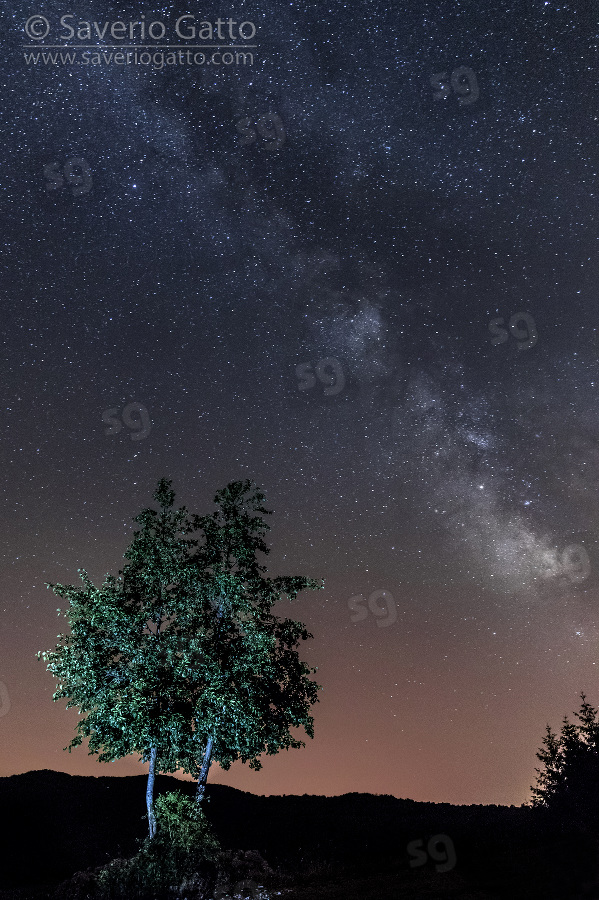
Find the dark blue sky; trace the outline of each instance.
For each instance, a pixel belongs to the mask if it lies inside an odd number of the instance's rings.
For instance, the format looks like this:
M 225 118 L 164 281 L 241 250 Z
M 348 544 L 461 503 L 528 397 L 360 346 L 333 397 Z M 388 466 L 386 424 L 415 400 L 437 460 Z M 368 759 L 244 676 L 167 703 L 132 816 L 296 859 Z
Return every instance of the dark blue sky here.
M 3 4 L 1 189 L 2 577 L 0 680 L 10 701 L 0 718 L 1 774 L 47 767 L 80 773 L 137 772 L 135 760 L 101 768 L 83 752 L 63 754 L 75 718 L 51 703 L 52 683 L 34 654 L 56 640 L 55 602 L 44 581 L 74 581 L 81 565 L 96 579 L 120 569 L 136 512 L 148 504 L 159 476 L 173 478 L 178 500 L 199 514 L 209 510 L 213 493 L 232 479 L 252 477 L 264 488 L 272 510 L 272 566 L 326 579 L 326 590 L 297 600 L 297 614 L 316 636 L 308 653 L 324 687 L 310 747 L 268 761 L 259 775 L 240 767 L 212 777 L 262 793 L 377 791 L 426 800 L 521 803 L 527 798 L 545 725 L 576 709 L 581 688 L 596 703 L 598 528 L 597 145 L 597 3 L 450 3 L 294 3 L 136 7 Z M 92 22 L 137 21 L 141 13 L 173 30 L 179 15 L 252 21 L 257 27 L 253 65 L 130 64 L 26 62 L 23 44 L 58 44 L 61 15 Z M 46 17 L 50 31 L 42 41 L 25 37 L 24 24 L 34 14 Z

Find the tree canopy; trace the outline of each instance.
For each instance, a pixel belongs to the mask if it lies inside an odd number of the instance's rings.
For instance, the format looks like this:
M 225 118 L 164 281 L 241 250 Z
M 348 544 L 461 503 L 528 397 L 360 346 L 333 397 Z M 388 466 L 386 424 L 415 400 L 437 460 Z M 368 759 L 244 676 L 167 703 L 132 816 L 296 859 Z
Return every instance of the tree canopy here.
M 264 496 L 250 481 L 233 482 L 215 496 L 216 511 L 195 521 L 205 538 L 194 557 L 202 576 L 202 590 L 208 603 L 190 604 L 186 613 L 184 632 L 196 641 L 200 635 L 205 639 L 203 663 L 189 669 L 189 695 L 194 698 L 194 736 L 200 745 L 210 749 L 210 757 L 226 769 L 238 758 L 255 769 L 262 767 L 259 757 L 262 753 L 272 754 L 283 748 L 304 746 L 303 742 L 290 734 L 291 727 L 302 727 L 313 738 L 313 720 L 308 710 L 317 700 L 318 686 L 307 676 L 316 671 L 300 661 L 297 649 L 299 643 L 312 637 L 301 622 L 273 615 L 272 606 L 283 597 L 293 600 L 301 589 L 318 589 L 321 585 L 312 579 L 301 576 L 267 577 L 265 566 L 258 560 L 258 553 L 269 554 L 264 538 L 269 527 L 262 516 L 270 514 L 263 506 Z M 185 771 L 192 771 L 195 762 L 190 760 Z
M 536 754 L 544 769 L 537 769 L 537 785 L 533 787 L 531 805 L 547 809 L 565 823 L 576 822 L 583 825 L 595 827 L 599 826 L 599 712 L 586 699 L 585 693 L 581 692 L 581 703 L 579 711 L 574 713 L 579 723 L 572 723 L 565 715 L 559 736 L 547 725 L 542 747 Z
M 79 570 L 82 586 L 55 584 L 47 585 L 70 604 L 64 613 L 71 633 L 59 635 L 56 649 L 41 654 L 58 683 L 53 700 L 68 699 L 67 707 L 77 707 L 81 716 L 68 750 L 87 739 L 90 754 L 97 753 L 100 762 L 108 762 L 133 753 L 150 762 L 147 801 L 151 837 L 155 826 L 152 798 L 155 773 L 181 770 L 198 778 L 198 801 L 202 798 L 210 764 L 215 760 L 226 770 L 237 759 L 259 770 L 261 755 L 305 745 L 290 729 L 303 727 L 308 737 L 314 734 L 310 708 L 318 699 L 319 686 L 308 677 L 317 670 L 299 659 L 298 644 L 312 637 L 301 622 L 275 616 L 271 607 L 282 598 L 293 600 L 301 589 L 317 589 L 323 585 L 303 576 L 268 576 L 257 554 L 267 555 L 264 496 L 250 480 L 233 482 L 215 495 L 216 510 L 206 516 L 189 515 L 186 508 L 174 509 L 175 495 L 170 481 L 161 478 L 154 494 L 160 510 L 145 509 L 133 520 L 141 526 L 124 555 L 127 562 L 116 578 L 108 574 L 100 588 L 95 587 L 84 570 Z

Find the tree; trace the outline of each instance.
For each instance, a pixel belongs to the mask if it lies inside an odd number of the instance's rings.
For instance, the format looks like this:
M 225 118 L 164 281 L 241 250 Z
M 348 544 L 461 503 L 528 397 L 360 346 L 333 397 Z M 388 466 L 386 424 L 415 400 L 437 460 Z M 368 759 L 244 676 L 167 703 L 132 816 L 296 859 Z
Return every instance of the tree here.
M 535 754 L 545 768 L 534 770 L 537 774 L 537 786 L 532 788 L 532 806 L 546 809 L 565 823 L 576 823 L 596 828 L 599 824 L 599 713 L 586 699 L 582 691 L 580 711 L 574 713 L 580 724 L 572 723 L 564 716 L 560 737 L 547 724 L 543 747 Z
M 64 614 L 70 625 L 70 635 L 60 635 L 56 649 L 40 654 L 59 682 L 53 700 L 68 698 L 67 708 L 77 706 L 82 717 L 68 751 L 87 738 L 89 750 L 105 763 L 136 752 L 150 765 L 146 795 L 150 839 L 156 832 L 153 798 L 155 773 L 181 770 L 198 778 L 198 803 L 202 799 L 211 761 L 216 760 L 225 770 L 238 758 L 259 770 L 259 755 L 305 744 L 290 734 L 291 727 L 302 727 L 313 738 L 313 721 L 308 709 L 317 699 L 318 686 L 307 677 L 313 672 L 298 656 L 299 641 L 312 637 L 300 622 L 274 617 L 271 606 L 284 595 L 293 600 L 300 589 L 321 587 L 314 581 L 302 576 L 267 578 L 256 554 L 269 552 L 262 539 L 269 526 L 261 519 L 263 496 L 249 481 L 233 482 L 215 496 L 217 511 L 209 516 L 189 516 L 185 507 L 175 510 L 171 482 L 162 478 L 154 494 L 160 510 L 145 509 L 134 519 L 141 527 L 124 555 L 127 563 L 117 578 L 107 576 L 101 588 L 96 588 L 82 569 L 83 588 L 58 584 L 47 585 L 70 603 Z M 203 542 L 187 536 L 200 529 Z
M 308 737 L 313 737 L 313 719 L 309 712 L 320 687 L 307 676 L 317 671 L 299 660 L 298 643 L 313 637 L 301 622 L 279 618 L 271 612 L 274 604 L 283 597 L 293 600 L 301 589 L 320 589 L 323 584 L 302 576 L 266 577 L 266 567 L 259 562 L 257 554 L 270 552 L 263 539 L 269 527 L 262 516 L 271 513 L 263 507 L 264 496 L 250 480 L 232 482 L 215 496 L 216 512 L 194 520 L 204 537 L 193 558 L 198 572 L 192 583 L 202 594 L 203 602 L 189 604 L 178 620 L 189 644 L 186 648 L 194 653 L 195 665 L 186 667 L 186 693 L 193 705 L 193 732 L 190 754 L 183 770 L 198 777 L 197 803 L 202 801 L 211 762 L 216 761 L 226 771 L 236 759 L 249 763 L 251 769 L 261 769 L 260 754 L 275 754 L 281 749 L 304 747 L 304 742 L 291 735 L 291 728 L 303 727 Z
M 77 707 L 82 717 L 76 726 L 77 734 L 68 746 L 69 752 L 88 738 L 89 754 L 97 753 L 100 762 L 109 762 L 133 753 L 141 754 L 141 761 L 150 763 L 146 796 L 150 838 L 155 835 L 156 823 L 153 807 L 154 780 L 157 771 L 174 772 L 179 768 L 178 757 L 188 742 L 190 708 L 176 682 L 169 662 L 179 637 L 172 621 L 183 601 L 182 592 L 187 589 L 190 552 L 196 542 L 186 537 L 194 528 L 185 508 L 173 510 L 174 495 L 167 480 L 161 479 L 154 494 L 161 510 L 145 509 L 133 520 L 142 526 L 124 555 L 129 563 L 117 578 L 108 575 L 100 589 L 94 586 L 84 570 L 78 570 L 84 587 L 51 583 L 47 586 L 70 603 L 64 614 L 70 624 L 70 634 L 58 634 L 59 642 L 53 651 L 39 653 L 59 683 L 52 700 L 68 699 L 67 708 Z

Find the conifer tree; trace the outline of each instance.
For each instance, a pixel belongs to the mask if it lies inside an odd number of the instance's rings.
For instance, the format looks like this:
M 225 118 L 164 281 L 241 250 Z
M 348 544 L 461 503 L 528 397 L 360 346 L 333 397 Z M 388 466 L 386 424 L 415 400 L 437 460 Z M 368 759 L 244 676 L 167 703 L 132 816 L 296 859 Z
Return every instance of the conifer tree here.
M 535 754 L 545 768 L 536 770 L 538 783 L 532 789 L 531 806 L 546 808 L 564 823 L 576 823 L 594 827 L 599 826 L 599 712 L 586 699 L 585 694 L 581 692 L 581 707 L 575 715 L 580 724 L 570 722 L 567 716 L 564 717 L 560 736 L 554 734 L 548 724 L 542 748 Z

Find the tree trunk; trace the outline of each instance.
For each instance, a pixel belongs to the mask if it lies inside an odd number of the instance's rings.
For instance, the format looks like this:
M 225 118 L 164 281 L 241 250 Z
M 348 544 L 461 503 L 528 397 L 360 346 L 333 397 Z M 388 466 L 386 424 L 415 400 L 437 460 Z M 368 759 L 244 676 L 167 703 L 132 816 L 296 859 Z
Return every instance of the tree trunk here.
M 196 801 L 198 805 L 202 802 L 205 792 L 205 788 L 209 771 L 214 741 L 214 736 L 210 735 L 208 739 L 204 756 L 198 779 L 198 784 L 196 797 Z M 222 595 L 219 600 L 216 616 L 218 624 L 222 618 L 224 601 Z
M 156 767 L 157 747 L 153 746 L 150 750 L 150 763 L 146 793 L 146 800 L 149 828 L 149 835 L 151 839 L 156 835 L 156 822 L 153 801 Z
M 211 758 L 214 740 L 212 734 L 208 739 L 204 756 L 198 779 L 198 785 L 196 799 L 196 801 L 199 805 L 203 799 L 209 770 L 211 762 Z

